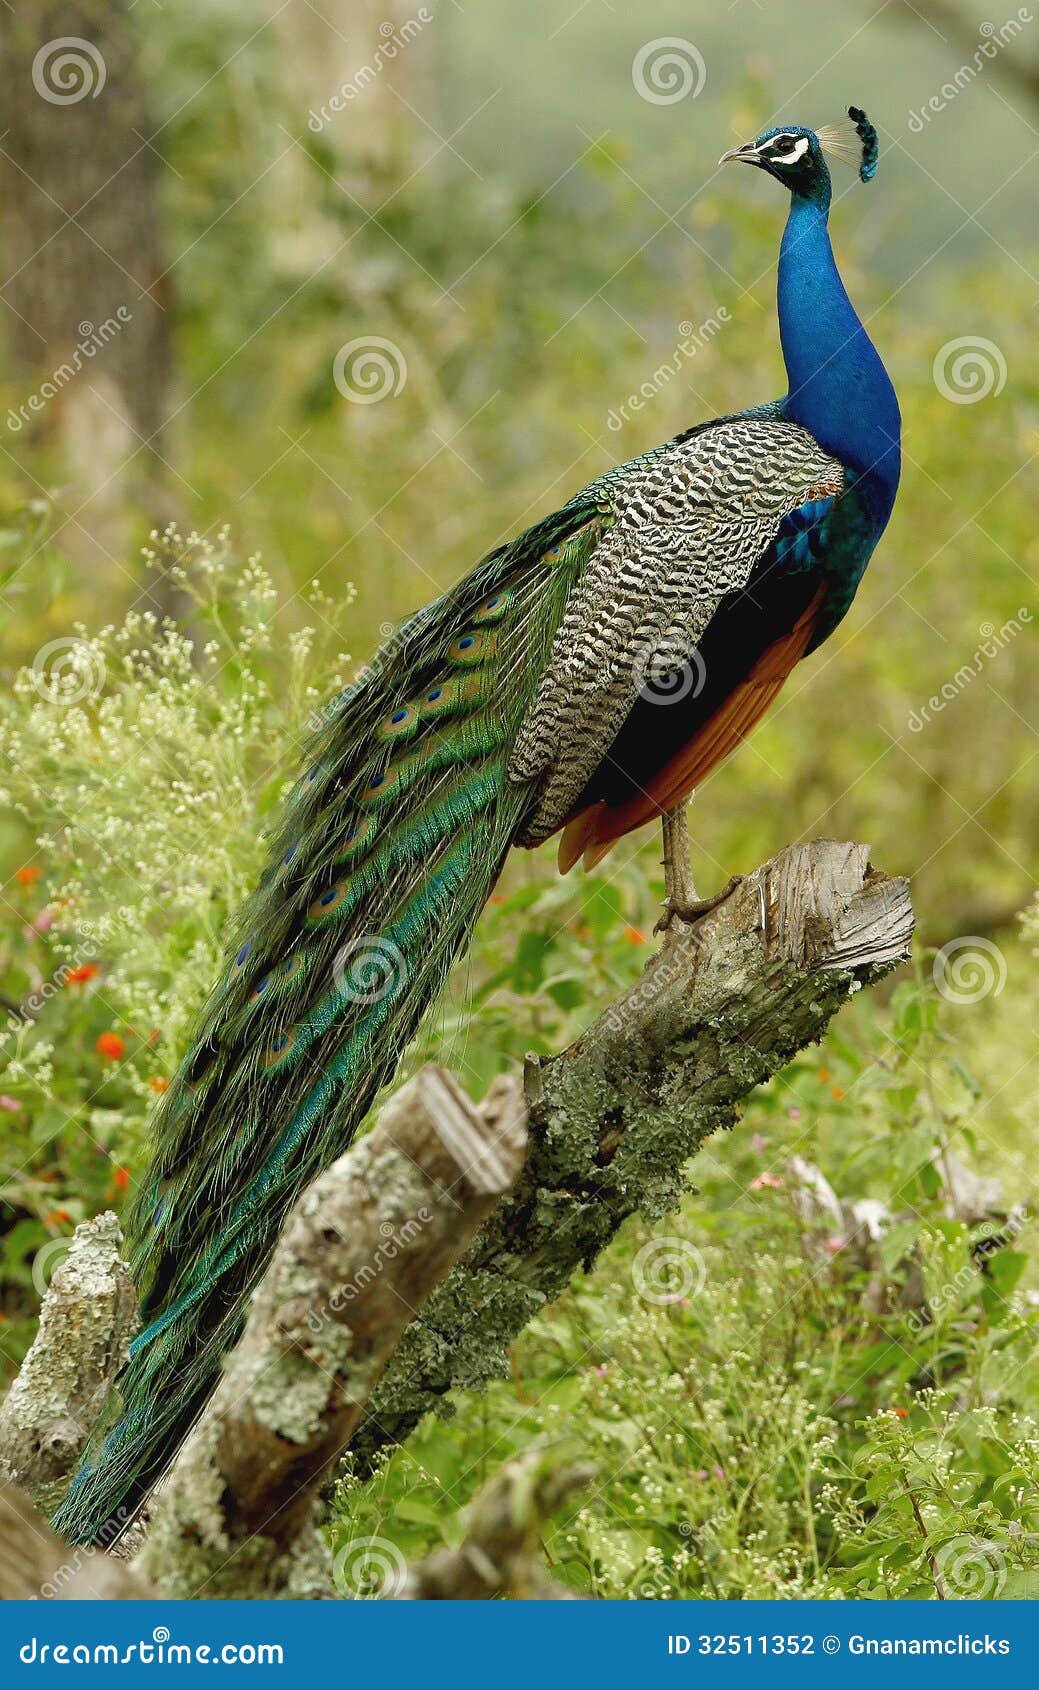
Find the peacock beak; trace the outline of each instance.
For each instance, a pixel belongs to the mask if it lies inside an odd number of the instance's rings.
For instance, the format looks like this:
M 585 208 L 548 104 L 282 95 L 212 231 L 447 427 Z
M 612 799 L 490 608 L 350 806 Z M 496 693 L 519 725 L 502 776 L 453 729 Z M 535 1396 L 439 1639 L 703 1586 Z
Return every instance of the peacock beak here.
M 739 161 L 754 163 L 760 163 L 756 142 L 750 142 L 724 153 L 718 162 Z

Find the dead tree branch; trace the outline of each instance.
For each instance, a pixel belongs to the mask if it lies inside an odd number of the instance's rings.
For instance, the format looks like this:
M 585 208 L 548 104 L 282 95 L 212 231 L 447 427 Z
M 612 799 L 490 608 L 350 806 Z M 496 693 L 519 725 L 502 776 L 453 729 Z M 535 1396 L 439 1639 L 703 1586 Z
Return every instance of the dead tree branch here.
M 57 1501 L 77 1461 L 110 1384 L 123 1361 L 138 1323 L 136 1295 L 130 1274 L 117 1256 L 121 1235 L 115 1215 L 107 1212 L 78 1227 L 70 1248 L 54 1272 L 44 1302 L 37 1336 L 0 1410 L 0 1474 L 20 1486 L 48 1512 Z
M 429 1066 L 393 1096 L 371 1131 L 305 1193 L 290 1219 L 216 1394 L 153 1501 L 147 1536 L 133 1569 L 167 1596 L 212 1597 L 330 1595 L 329 1558 L 316 1524 L 317 1493 L 331 1463 L 349 1445 L 363 1473 L 380 1449 L 400 1441 L 452 1388 L 477 1386 L 507 1370 L 507 1347 L 524 1325 L 608 1244 L 629 1214 L 662 1217 L 685 1193 L 684 1165 L 710 1134 L 733 1125 L 745 1095 L 823 1033 L 841 1003 L 905 959 L 913 923 L 907 883 L 874 872 L 865 846 L 823 841 L 787 849 L 758 870 L 696 927 L 674 927 L 638 981 L 566 1052 L 499 1083 L 478 1107 L 443 1070 Z M 61 1329 L 80 1332 L 83 1310 L 49 1311 L 6 1418 L 14 1428 L 10 1468 L 38 1481 L 45 1429 L 68 1408 L 57 1381 L 69 1378 L 77 1405 L 99 1400 L 128 1333 L 121 1297 L 112 1290 L 85 1349 Z M 468 1557 L 433 1558 L 408 1576 L 410 1593 L 490 1595 L 524 1582 L 529 1533 L 521 1522 L 501 1536 L 512 1477 L 471 1518 Z M 53 1358 L 77 1345 L 85 1361 L 67 1366 Z M 115 1240 L 104 1235 L 113 1286 Z
M 733 1125 L 745 1095 L 821 1035 L 843 1001 L 905 959 L 914 921 L 907 882 L 874 872 L 865 845 L 820 841 L 786 849 L 741 883 L 725 903 L 694 927 L 673 927 L 637 982 L 568 1050 L 544 1063 L 530 1063 L 526 1077 L 530 1143 L 524 1175 L 405 1334 L 351 1446 L 363 1473 L 381 1447 L 405 1439 L 421 1417 L 455 1387 L 470 1388 L 507 1372 L 508 1347 L 523 1326 L 606 1247 L 626 1217 L 637 1211 L 655 1219 L 676 1208 L 687 1187 L 683 1167 L 709 1135 Z
M 511 1107 L 480 1111 L 444 1070 L 429 1065 L 386 1104 L 373 1130 L 315 1182 L 297 1205 L 253 1304 L 247 1325 L 206 1414 L 189 1437 L 156 1499 L 138 1569 L 171 1596 L 330 1595 L 329 1556 L 313 1524 L 315 1494 L 330 1464 L 345 1447 L 376 1381 L 406 1326 L 436 1283 L 465 1251 L 483 1220 L 520 1171 L 526 1139 L 524 1112 L 513 1087 Z
M 120 1560 L 106 1554 L 102 1549 L 70 1546 L 56 1536 L 22 1490 L 0 1478 L 0 1600 L 123 1600 L 151 1598 L 156 1593 Z

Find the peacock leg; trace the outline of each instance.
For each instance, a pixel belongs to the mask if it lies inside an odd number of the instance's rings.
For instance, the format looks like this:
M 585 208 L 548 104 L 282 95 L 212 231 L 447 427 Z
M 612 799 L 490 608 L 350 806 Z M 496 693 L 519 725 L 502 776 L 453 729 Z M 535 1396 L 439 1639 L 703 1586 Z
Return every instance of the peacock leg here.
M 660 932 L 668 930 L 675 920 L 694 922 L 724 901 L 740 882 L 742 876 L 734 875 L 720 892 L 709 898 L 698 898 L 692 871 L 687 819 L 687 799 L 682 801 L 662 815 L 663 861 L 665 876 L 665 896 L 662 915 L 653 931 Z

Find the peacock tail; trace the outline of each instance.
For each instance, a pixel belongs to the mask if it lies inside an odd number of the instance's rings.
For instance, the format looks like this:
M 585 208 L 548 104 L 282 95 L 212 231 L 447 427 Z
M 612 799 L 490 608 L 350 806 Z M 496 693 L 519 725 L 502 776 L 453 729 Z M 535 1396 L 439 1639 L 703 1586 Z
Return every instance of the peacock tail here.
M 119 1420 L 98 1448 L 96 1438 L 54 1520 L 71 1541 L 91 1541 L 132 1520 L 202 1408 L 242 1324 L 244 1299 L 266 1266 L 285 1216 L 302 1189 L 347 1146 L 441 988 L 493 887 L 528 800 L 530 789 L 506 778 L 507 761 L 571 593 L 610 520 L 609 478 L 490 555 L 466 579 L 395 632 L 354 686 L 336 700 L 310 748 L 309 766 L 285 807 L 260 884 L 241 914 L 223 976 L 203 1010 L 194 1042 L 155 1113 L 155 1153 L 127 1227 L 144 1325 L 117 1384 Z

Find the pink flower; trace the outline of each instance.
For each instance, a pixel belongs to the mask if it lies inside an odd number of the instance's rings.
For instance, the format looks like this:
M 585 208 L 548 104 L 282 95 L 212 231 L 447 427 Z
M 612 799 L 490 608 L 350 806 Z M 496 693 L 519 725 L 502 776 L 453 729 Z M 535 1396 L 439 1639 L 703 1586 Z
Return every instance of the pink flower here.
M 794 1105 L 793 1107 L 788 1108 L 787 1113 L 789 1119 L 796 1121 L 800 1120 L 801 1116 L 801 1110 Z
M 23 1106 L 18 1101 L 5 1094 L 0 1094 L 0 1109 L 10 1113 L 19 1112 Z
M 784 1181 L 779 1177 L 768 1172 L 762 1172 L 749 1183 L 748 1190 L 753 1192 L 763 1189 L 781 1189 Z
M 605 1377 L 608 1371 L 609 1366 L 608 1362 L 592 1367 L 592 1372 L 599 1378 Z
M 54 911 L 48 906 L 44 906 L 34 918 L 32 922 L 23 928 L 23 936 L 27 941 L 31 941 L 37 936 L 46 933 L 54 923 Z
M 771 1142 L 769 1137 L 758 1132 L 755 1132 L 752 1137 L 751 1144 L 752 1149 L 756 1155 L 762 1155 Z
M 723 1467 L 715 1463 L 712 1469 L 714 1477 L 721 1482 L 726 1482 L 726 1475 Z
M 829 1237 L 825 1240 L 824 1247 L 830 1254 L 837 1254 L 845 1247 L 846 1241 L 842 1236 L 837 1235 Z

